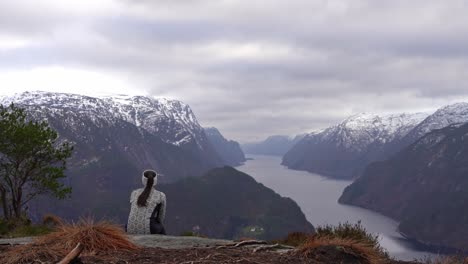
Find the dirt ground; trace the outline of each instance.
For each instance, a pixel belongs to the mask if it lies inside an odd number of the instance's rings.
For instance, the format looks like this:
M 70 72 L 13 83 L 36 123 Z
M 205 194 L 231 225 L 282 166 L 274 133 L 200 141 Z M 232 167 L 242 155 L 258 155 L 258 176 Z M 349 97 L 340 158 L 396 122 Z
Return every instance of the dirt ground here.
M 252 249 L 243 248 L 205 249 L 181 249 L 177 250 L 171 249 L 145 248 L 139 252 L 131 253 L 118 253 L 111 256 L 106 256 L 82 257 L 80 263 L 86 264 L 91 263 L 102 263 L 127 264 L 139 263 L 143 264 L 150 263 L 172 264 L 221 263 L 260 264 L 291 264 L 296 263 L 319 264 L 352 264 L 369 263 L 361 257 L 353 254 L 342 251 L 335 247 L 323 247 L 315 250 L 314 254 L 306 259 L 304 256 L 290 252 L 281 254 L 274 252 L 261 252 L 253 253 Z M 402 264 L 407 262 L 388 261 L 389 264 Z
M 114 252 L 110 254 L 99 254 L 92 256 L 82 256 L 73 264 L 131 264 L 135 263 L 142 264 L 156 263 L 167 264 L 195 264 L 204 263 L 208 264 L 221 263 L 256 264 L 288 264 L 297 263 L 320 264 L 348 264 L 369 263 L 360 256 L 333 246 L 319 247 L 306 260 L 303 255 L 294 254 L 294 251 L 285 253 L 281 253 L 266 251 L 254 253 L 251 248 L 236 248 L 232 247 L 217 249 L 219 248 L 197 248 L 175 249 L 149 248 L 143 248 L 134 252 Z M 57 260 L 53 260 L 39 259 L 36 263 L 56 263 Z M 409 264 L 409 262 L 388 261 L 389 264 Z M 9 247 L 2 247 L 0 251 L 5 251 Z

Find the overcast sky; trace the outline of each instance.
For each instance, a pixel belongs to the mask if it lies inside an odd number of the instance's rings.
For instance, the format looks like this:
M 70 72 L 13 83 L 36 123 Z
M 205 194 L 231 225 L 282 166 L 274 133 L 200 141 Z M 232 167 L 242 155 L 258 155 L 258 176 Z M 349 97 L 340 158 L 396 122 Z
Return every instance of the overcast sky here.
M 57 91 L 88 94 L 107 93 L 141 94 L 182 100 L 192 107 L 202 125 L 218 127 L 225 136 L 241 141 L 254 141 L 273 134 L 296 134 L 322 128 L 337 122 L 352 114 L 363 112 L 375 112 L 380 113 L 431 110 L 450 103 L 468 100 L 468 1 L 460 0 L 277 0 L 78 0 L 74 1 L 52 0 L 0 0 L 0 94 L 33 90 Z

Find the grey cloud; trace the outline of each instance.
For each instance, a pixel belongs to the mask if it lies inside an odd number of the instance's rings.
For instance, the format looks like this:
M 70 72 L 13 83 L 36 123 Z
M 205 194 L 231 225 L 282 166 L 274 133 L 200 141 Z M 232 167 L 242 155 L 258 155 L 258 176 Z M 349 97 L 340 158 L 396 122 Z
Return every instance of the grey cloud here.
M 0 51 L 0 70 L 18 70 L 55 65 L 113 74 L 127 79 L 149 94 L 157 96 L 168 96 L 182 100 L 191 105 L 202 124 L 218 127 L 229 137 L 243 141 L 250 141 L 273 134 L 295 134 L 325 127 L 341 120 L 351 114 L 364 111 L 387 112 L 414 111 L 432 109 L 454 101 L 468 99 L 468 80 L 464 77 L 468 71 L 468 22 L 466 1 L 375 1 L 367 0 L 345 1 L 298 0 L 294 1 L 212 1 L 204 0 L 182 1 L 122 1 L 114 1 L 107 12 L 104 6 L 97 12 L 64 10 L 47 5 L 45 9 L 12 2 L 0 4 L 0 34 L 30 38 L 32 44 L 19 48 Z

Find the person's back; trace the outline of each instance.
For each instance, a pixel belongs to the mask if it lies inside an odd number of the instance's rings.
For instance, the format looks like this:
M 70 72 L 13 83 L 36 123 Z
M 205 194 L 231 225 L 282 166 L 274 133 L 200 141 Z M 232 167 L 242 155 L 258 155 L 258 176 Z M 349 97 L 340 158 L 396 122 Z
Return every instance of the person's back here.
M 127 232 L 131 234 L 166 234 L 162 224 L 165 216 L 166 202 L 165 194 L 152 188 L 157 184 L 157 172 L 150 170 L 146 170 L 143 174 L 142 179 L 143 185 L 146 187 L 135 190 L 131 193 L 130 199 L 131 207 L 127 225 Z

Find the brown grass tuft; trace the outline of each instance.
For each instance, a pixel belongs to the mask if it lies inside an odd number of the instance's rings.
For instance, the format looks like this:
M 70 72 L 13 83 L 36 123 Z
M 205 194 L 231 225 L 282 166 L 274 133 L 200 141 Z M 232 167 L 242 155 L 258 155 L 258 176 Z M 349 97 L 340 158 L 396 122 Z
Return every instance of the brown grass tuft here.
M 50 228 L 55 228 L 64 224 L 63 220 L 59 217 L 55 215 L 51 214 L 45 214 L 42 220 L 42 224 Z
M 377 251 L 386 258 L 389 258 L 389 254 L 380 244 L 380 239 L 378 234 L 373 234 L 367 231 L 360 221 L 356 223 L 349 223 L 351 222 L 340 223 L 336 226 L 328 225 L 320 226 L 316 228 L 316 238 L 327 238 L 329 239 L 334 238 L 355 241 L 359 241 L 367 245 L 372 245 L 375 251 Z
M 277 243 L 290 246 L 297 247 L 302 245 L 312 238 L 313 235 L 300 232 L 292 232 L 294 233 L 289 233 L 286 238 L 279 240 L 273 240 L 272 243 Z
M 101 222 L 95 223 L 91 220 L 81 220 L 77 223 L 59 225 L 54 232 L 38 238 L 31 244 L 15 247 L 7 251 L 0 256 L 0 263 L 11 264 L 15 263 L 20 264 L 27 263 L 31 263 L 37 260 L 49 260 L 56 261 L 62 258 L 80 242 L 84 247 L 82 255 L 93 255 L 103 253 L 109 253 L 115 251 L 131 251 L 139 248 L 129 241 L 123 229 L 116 225 L 106 222 Z
M 312 257 L 317 249 L 331 246 L 348 254 L 364 260 L 370 264 L 377 264 L 385 262 L 386 257 L 379 252 L 372 244 L 361 241 L 351 239 L 347 239 L 326 237 L 313 237 L 303 244 L 297 249 L 296 253 L 302 254 L 305 258 Z

